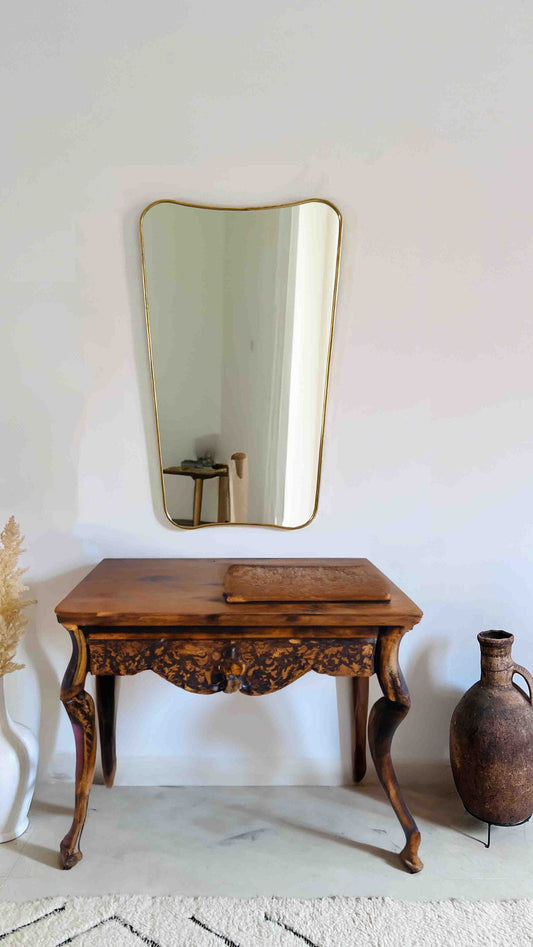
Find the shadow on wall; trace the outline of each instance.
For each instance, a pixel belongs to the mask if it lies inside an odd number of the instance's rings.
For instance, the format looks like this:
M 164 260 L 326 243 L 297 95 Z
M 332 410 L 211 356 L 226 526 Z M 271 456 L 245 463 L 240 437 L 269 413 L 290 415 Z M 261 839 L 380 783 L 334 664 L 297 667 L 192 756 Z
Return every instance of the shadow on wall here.
M 305 767 L 305 785 L 311 785 L 323 783 L 323 774 L 320 768 L 320 763 L 307 756 L 294 757 L 295 773 L 287 772 L 287 756 L 291 756 L 291 745 L 299 742 L 294 733 L 295 724 L 286 717 L 283 726 L 278 726 L 275 718 L 280 714 L 273 705 L 277 694 L 252 697 L 242 694 L 231 695 L 219 694 L 210 699 L 208 712 L 199 717 L 194 732 L 194 739 L 209 752 L 212 747 L 226 747 L 225 761 L 250 761 L 252 784 L 269 785 L 291 784 L 294 777 L 297 783 L 302 783 L 302 766 Z M 226 781 L 231 781 L 231 769 L 226 763 L 221 764 L 220 770 Z M 265 748 L 258 766 L 252 762 L 258 747 Z M 287 753 L 280 753 L 278 749 L 286 745 Z M 242 713 L 244 701 L 246 712 Z M 216 757 L 212 765 L 216 767 Z M 283 771 L 284 779 L 280 778 Z
M 411 733 L 406 735 L 406 739 L 414 744 L 413 736 L 416 735 L 416 757 L 421 759 L 447 761 L 449 754 L 449 727 L 453 710 L 465 690 L 444 682 L 450 647 L 450 638 L 442 636 L 433 638 L 422 643 L 416 654 L 409 663 L 408 681 L 412 699 L 412 708 L 404 725 L 407 729 L 411 720 Z
M 26 651 L 37 676 L 39 691 L 40 708 L 39 723 L 39 762 L 38 773 L 40 777 L 47 776 L 56 745 L 61 716 L 66 715 L 60 702 L 60 692 L 61 678 L 58 674 L 51 659 L 51 653 L 61 654 L 58 664 L 66 669 L 72 650 L 69 635 L 56 621 L 54 609 L 60 600 L 87 574 L 91 567 L 84 566 L 42 582 L 31 583 L 31 593 L 38 603 L 32 611 L 26 638 Z
M 410 660 L 408 670 L 404 670 L 412 701 L 411 710 L 396 732 L 392 745 L 392 760 L 401 761 L 410 758 L 424 759 L 430 762 L 445 762 L 448 758 L 449 725 L 453 711 L 463 693 L 461 689 L 444 683 L 439 669 L 446 667 L 446 658 L 450 645 L 449 639 L 442 637 L 425 641 L 421 644 L 415 657 Z M 346 785 L 353 781 L 352 773 L 354 745 L 354 714 L 351 678 L 338 678 L 336 682 L 339 729 L 343 781 Z M 382 696 L 376 676 L 371 679 L 369 711 L 377 699 Z M 369 750 L 367 756 L 367 768 L 373 767 Z M 416 752 L 405 752 L 404 747 L 416 746 Z

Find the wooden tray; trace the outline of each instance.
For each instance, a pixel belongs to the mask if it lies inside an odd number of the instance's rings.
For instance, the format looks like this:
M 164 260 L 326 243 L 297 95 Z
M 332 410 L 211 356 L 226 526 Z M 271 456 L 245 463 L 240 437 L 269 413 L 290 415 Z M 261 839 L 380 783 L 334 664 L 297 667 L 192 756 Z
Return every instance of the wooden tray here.
M 258 565 L 232 564 L 226 571 L 224 582 L 224 596 L 228 603 L 265 602 L 353 602 L 362 601 L 389 602 L 391 597 L 386 578 L 366 558 L 347 565 L 338 565 L 319 563 L 315 565 Z

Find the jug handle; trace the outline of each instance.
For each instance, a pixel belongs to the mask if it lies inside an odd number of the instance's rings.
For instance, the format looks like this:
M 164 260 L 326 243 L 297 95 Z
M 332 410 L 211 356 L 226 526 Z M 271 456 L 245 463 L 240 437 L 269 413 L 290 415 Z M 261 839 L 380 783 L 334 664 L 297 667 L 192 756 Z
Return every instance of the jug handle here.
M 533 676 L 528 670 L 523 667 L 519 665 L 515 664 L 513 669 L 512 676 L 515 674 L 519 674 L 526 682 L 528 686 L 529 690 L 529 699 L 533 704 Z

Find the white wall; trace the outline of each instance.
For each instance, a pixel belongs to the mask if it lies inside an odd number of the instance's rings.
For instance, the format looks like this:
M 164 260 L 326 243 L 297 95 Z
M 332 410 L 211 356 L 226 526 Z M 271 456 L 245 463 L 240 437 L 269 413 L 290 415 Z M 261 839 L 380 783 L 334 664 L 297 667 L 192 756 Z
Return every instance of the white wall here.
M 28 581 L 38 600 L 27 641 L 27 669 L 9 679 L 8 697 L 14 716 L 41 730 L 43 772 L 72 773 L 72 734 L 56 693 L 70 652 L 66 634 L 54 621 L 53 606 L 102 556 L 367 555 L 400 584 L 425 610 L 425 620 L 408 637 L 402 652 L 415 706 L 394 740 L 398 758 L 444 759 L 449 716 L 457 697 L 478 675 L 477 631 L 500 626 L 516 633 L 515 659 L 533 666 L 532 440 L 531 223 L 531 23 L 522 0 L 437 4 L 339 0 L 204 3 L 84 4 L 34 2 L 13 7 L 2 31 L 4 74 L 2 264 L 2 519 L 15 512 L 27 536 Z M 267 203 L 316 195 L 332 199 L 344 211 L 345 235 L 320 512 L 312 526 L 297 532 L 227 527 L 180 533 L 163 519 L 159 492 L 136 228 L 141 207 L 161 196 L 224 203 Z M 158 781 L 314 781 L 340 779 L 349 767 L 349 685 L 311 674 L 279 694 L 257 699 L 191 696 L 148 674 L 122 682 L 118 734 L 122 779 Z

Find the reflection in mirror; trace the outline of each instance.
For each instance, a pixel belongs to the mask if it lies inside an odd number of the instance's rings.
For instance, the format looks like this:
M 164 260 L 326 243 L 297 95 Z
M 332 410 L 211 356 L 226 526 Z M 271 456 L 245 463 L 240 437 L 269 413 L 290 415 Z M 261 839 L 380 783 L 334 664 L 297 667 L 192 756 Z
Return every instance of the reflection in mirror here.
M 172 523 L 186 527 L 220 523 L 252 523 L 294 528 L 307 524 L 317 510 L 326 393 L 340 250 L 341 222 L 339 211 L 326 201 L 312 200 L 297 204 L 257 209 L 204 208 L 163 200 L 149 206 L 141 217 L 144 284 L 165 510 Z

